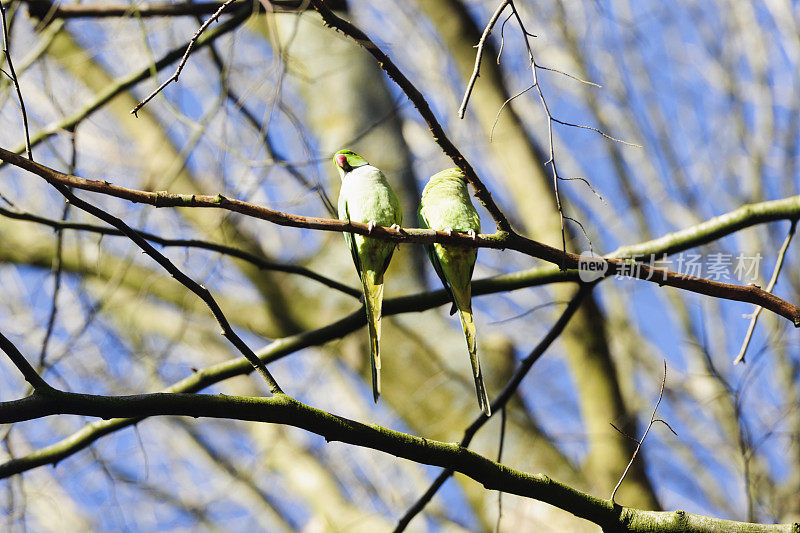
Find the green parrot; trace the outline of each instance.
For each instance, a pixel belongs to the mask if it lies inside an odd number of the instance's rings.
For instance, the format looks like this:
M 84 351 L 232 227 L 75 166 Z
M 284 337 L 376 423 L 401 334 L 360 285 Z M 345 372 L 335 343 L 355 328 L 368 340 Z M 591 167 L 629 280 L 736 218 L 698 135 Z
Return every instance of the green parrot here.
M 453 304 L 450 314 L 459 311 L 473 372 L 479 406 L 488 417 L 491 413 L 490 403 L 484 383 L 477 351 L 476 334 L 471 305 L 471 280 L 477 255 L 477 248 L 435 243 L 427 247 L 429 258 L 436 272 L 450 296 Z M 456 231 L 469 234 L 474 238 L 480 231 L 480 217 L 471 202 L 463 172 L 457 168 L 451 168 L 440 172 L 431 177 L 423 191 L 418 214 L 420 227 L 449 233 Z
M 402 222 L 402 213 L 399 200 L 381 171 L 371 165 L 359 155 L 349 150 L 339 150 L 333 158 L 342 180 L 338 203 L 339 219 L 369 224 L 370 231 L 377 225 L 399 229 Z M 381 319 L 384 276 L 397 243 L 344 232 L 344 237 L 350 251 L 362 284 L 370 343 L 373 396 L 376 403 L 381 391 L 380 376 L 381 363 L 380 352 Z

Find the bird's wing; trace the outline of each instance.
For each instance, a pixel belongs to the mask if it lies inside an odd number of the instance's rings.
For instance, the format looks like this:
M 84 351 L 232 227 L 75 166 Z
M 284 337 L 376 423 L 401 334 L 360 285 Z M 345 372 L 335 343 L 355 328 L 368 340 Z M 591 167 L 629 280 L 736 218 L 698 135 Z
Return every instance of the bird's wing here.
M 363 270 L 356 246 L 354 234 L 350 232 L 346 232 L 344 235 L 346 242 L 349 248 L 357 271 L 361 278 L 363 274 Z M 345 200 L 343 203 L 345 219 L 349 224 L 351 221 L 347 201 Z
M 452 315 L 456 313 L 457 308 L 450 284 L 445 275 L 433 244 L 425 245 L 427 253 L 437 275 L 441 281 L 452 303 L 452 304 L 449 314 Z M 430 226 L 421 209 L 420 209 L 418 214 L 420 225 L 426 228 L 430 228 Z

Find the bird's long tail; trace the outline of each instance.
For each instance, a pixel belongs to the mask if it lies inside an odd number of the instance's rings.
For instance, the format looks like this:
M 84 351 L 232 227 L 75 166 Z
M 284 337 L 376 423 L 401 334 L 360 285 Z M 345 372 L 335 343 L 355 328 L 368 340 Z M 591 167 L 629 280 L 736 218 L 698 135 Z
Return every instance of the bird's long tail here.
M 382 302 L 383 298 L 383 276 L 375 276 L 370 272 L 365 272 L 361 279 L 365 297 L 365 304 L 370 345 L 373 397 L 375 402 L 377 403 L 381 390 L 380 369 L 381 371 L 380 346 Z
M 477 351 L 476 333 L 471 306 L 470 289 L 469 284 L 465 290 L 454 290 L 453 292 L 459 312 L 464 333 L 469 353 L 475 384 L 478 402 L 481 409 L 487 417 L 491 415 L 490 401 L 487 392 L 483 379 L 478 356 Z

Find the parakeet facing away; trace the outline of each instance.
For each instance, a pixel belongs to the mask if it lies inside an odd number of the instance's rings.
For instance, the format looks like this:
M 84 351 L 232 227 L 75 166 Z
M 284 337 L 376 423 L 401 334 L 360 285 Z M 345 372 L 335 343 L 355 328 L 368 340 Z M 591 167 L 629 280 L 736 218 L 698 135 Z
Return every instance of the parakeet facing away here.
M 341 220 L 365 223 L 371 227 L 378 226 L 388 226 L 399 228 L 402 221 L 402 212 L 398 198 L 381 171 L 371 165 L 360 156 L 349 150 L 340 150 L 334 156 L 334 161 L 342 179 L 342 183 L 338 202 L 338 213 Z M 380 352 L 381 319 L 384 275 L 397 243 L 344 232 L 345 240 L 349 248 L 362 284 L 364 296 L 370 344 L 373 396 L 376 403 L 380 394 L 380 371 L 381 365 Z
M 490 403 L 483 380 L 477 352 L 476 335 L 471 306 L 471 279 L 477 255 L 477 248 L 435 243 L 427 247 L 430 260 L 459 312 L 472 366 L 479 406 L 488 417 L 491 413 Z M 456 231 L 476 236 L 480 231 L 480 217 L 471 202 L 463 172 L 456 167 L 440 172 L 431 177 L 423 191 L 418 214 L 420 226 L 446 232 Z

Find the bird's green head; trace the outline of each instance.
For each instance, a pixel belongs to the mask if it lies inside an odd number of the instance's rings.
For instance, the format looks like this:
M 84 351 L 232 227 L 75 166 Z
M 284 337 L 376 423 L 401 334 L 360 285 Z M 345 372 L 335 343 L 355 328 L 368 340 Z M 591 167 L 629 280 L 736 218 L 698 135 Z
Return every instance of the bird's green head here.
M 468 182 L 464 173 L 461 169 L 454 167 L 439 172 L 430 177 L 429 183 L 430 181 L 432 183 L 440 181 L 461 181 L 465 186 Z
M 364 166 L 369 164 L 366 160 L 354 152 L 349 150 L 340 150 L 334 154 L 333 160 L 342 178 L 347 173 L 358 167 Z

